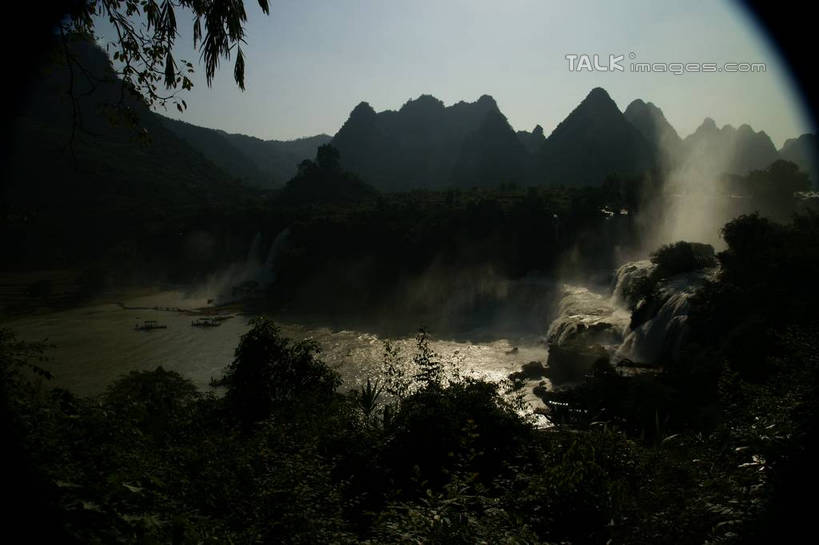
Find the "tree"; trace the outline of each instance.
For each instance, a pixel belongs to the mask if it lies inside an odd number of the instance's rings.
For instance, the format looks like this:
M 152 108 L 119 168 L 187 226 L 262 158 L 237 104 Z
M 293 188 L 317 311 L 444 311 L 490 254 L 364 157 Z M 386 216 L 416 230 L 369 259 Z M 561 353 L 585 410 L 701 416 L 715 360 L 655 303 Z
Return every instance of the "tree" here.
M 184 11 L 193 17 L 193 45 L 199 49 L 205 68 L 206 81 L 210 86 L 221 59 L 230 60 L 232 52 L 236 54 L 233 73 L 237 85 L 244 91 L 245 58 L 240 45 L 244 42 L 244 27 L 247 17 L 243 0 L 85 0 L 71 3 L 58 27 L 58 32 L 63 42 L 63 50 L 70 68 L 84 70 L 65 43 L 74 36 L 95 40 L 100 37 L 95 33 L 99 18 L 105 19 L 112 27 L 115 37 L 108 45 L 113 50 L 113 59 L 117 65 L 117 74 L 125 86 L 143 97 L 149 106 L 164 105 L 171 99 L 181 112 L 186 106 L 184 100 L 176 100 L 179 90 L 190 90 L 193 84 L 189 77 L 193 70 L 193 64 L 185 59 L 176 60 L 173 51 L 177 36 L 177 12 Z M 269 14 L 269 0 L 257 0 L 264 14 Z M 167 94 L 158 87 L 164 84 Z
M 320 347 L 313 341 L 305 340 L 290 344 L 273 322 L 265 318 L 257 318 L 251 322 L 253 327 L 242 336 L 235 352 L 235 357 L 222 378 L 213 382 L 213 386 L 223 386 L 227 388 L 225 399 L 230 408 L 243 424 L 248 425 L 268 417 L 275 408 L 307 400 L 314 401 L 329 398 L 340 384 L 339 375 L 327 366 L 316 356 Z
M 330 171 L 336 171 L 340 169 L 340 153 L 335 147 L 330 144 L 325 144 L 318 147 L 316 157 L 316 162 L 320 168 Z
M 372 201 L 378 197 L 378 192 L 373 188 L 361 180 L 354 174 L 342 169 L 339 150 L 330 144 L 325 144 L 318 147 L 315 160 L 306 159 L 299 164 L 296 176 L 289 181 L 278 197 L 278 202 L 293 205 L 300 205 L 307 204 L 311 206 L 320 203 L 330 203 Z

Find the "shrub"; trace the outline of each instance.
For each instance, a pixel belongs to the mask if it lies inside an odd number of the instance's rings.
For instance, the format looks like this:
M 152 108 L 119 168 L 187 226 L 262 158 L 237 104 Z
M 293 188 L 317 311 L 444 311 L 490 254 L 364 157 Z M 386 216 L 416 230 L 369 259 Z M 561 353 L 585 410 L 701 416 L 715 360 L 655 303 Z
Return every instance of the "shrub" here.
M 656 266 L 653 275 L 657 280 L 679 274 L 714 266 L 717 264 L 713 247 L 707 244 L 691 242 L 679 241 L 675 243 L 664 245 L 651 254 L 651 260 Z
M 465 466 L 482 478 L 489 478 L 499 470 L 506 459 L 523 441 L 530 429 L 501 397 L 496 384 L 474 379 L 465 379 L 446 388 L 435 386 L 423 389 L 403 400 L 390 423 L 391 439 L 385 453 L 385 465 L 392 469 L 400 486 L 410 484 L 411 479 L 417 479 L 417 484 L 428 483 L 432 486 L 440 486 L 447 481 L 449 473 L 457 466 Z
M 161 366 L 153 371 L 134 371 L 116 381 L 106 392 L 103 399 L 106 406 L 116 412 L 117 417 L 145 432 L 156 439 L 167 439 L 175 424 L 184 418 L 190 408 L 201 396 L 192 382 L 173 371 L 165 371 Z
M 293 343 L 282 335 L 273 322 L 265 318 L 258 318 L 252 321 L 252 329 L 242 336 L 233 360 L 222 378 L 211 383 L 215 386 L 222 386 L 227 388 L 225 399 L 228 406 L 241 422 L 249 424 L 267 418 L 276 407 L 309 400 L 304 406 L 329 398 L 340 384 L 340 376 L 318 358 L 319 346 L 313 341 L 305 340 Z

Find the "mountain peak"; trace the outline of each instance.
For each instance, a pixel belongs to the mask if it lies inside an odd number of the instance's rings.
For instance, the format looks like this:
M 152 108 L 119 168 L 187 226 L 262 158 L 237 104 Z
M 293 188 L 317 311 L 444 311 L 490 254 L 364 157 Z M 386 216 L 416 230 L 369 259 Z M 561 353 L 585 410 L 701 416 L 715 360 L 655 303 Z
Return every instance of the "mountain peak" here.
M 711 117 L 706 117 L 696 132 L 703 131 L 716 132 L 718 129 L 716 123 Z
M 641 174 L 654 166 L 654 155 L 649 143 L 636 127 L 629 122 L 605 90 L 599 87 L 592 89 L 587 96 L 552 132 L 539 153 L 539 168 L 549 182 L 573 185 L 598 185 L 608 175 L 614 173 L 631 176 Z
M 680 137 L 664 116 L 662 110 L 651 102 L 646 102 L 641 99 L 636 99 L 630 103 L 623 115 L 656 149 L 664 167 L 671 168 L 678 159 L 681 143 Z
M 646 115 L 652 116 L 652 117 L 665 119 L 664 115 L 661 109 L 651 102 L 647 102 L 639 98 L 632 101 L 628 106 L 624 112 L 627 118 L 633 118 L 637 116 Z
M 606 91 L 602 87 L 598 87 L 591 90 L 588 94 L 574 110 L 567 119 L 578 116 L 584 116 L 601 117 L 606 119 L 610 119 L 622 117 L 622 113 Z
M 497 104 L 494 98 L 490 95 L 484 94 L 477 100 L 477 104 L 486 106 L 491 107 L 497 108 Z
M 444 105 L 442 101 L 431 95 L 427 94 L 422 94 L 416 100 L 410 99 L 401 107 L 400 111 L 404 112 L 423 111 L 440 111 L 444 110 Z
M 601 87 L 596 87 L 591 90 L 583 101 L 583 103 L 593 103 L 597 104 L 608 103 L 614 104 L 614 102 L 611 98 L 607 91 Z
M 604 88 L 600 87 L 596 87 L 591 90 L 587 96 L 587 98 L 597 97 L 598 98 L 606 98 L 610 99 L 608 92 Z
M 543 127 L 539 124 L 537 124 L 532 131 L 533 136 L 542 137 L 544 136 L 544 131 Z
M 362 101 L 353 109 L 350 115 L 350 118 L 363 118 L 372 117 L 376 115 L 375 111 L 368 102 Z

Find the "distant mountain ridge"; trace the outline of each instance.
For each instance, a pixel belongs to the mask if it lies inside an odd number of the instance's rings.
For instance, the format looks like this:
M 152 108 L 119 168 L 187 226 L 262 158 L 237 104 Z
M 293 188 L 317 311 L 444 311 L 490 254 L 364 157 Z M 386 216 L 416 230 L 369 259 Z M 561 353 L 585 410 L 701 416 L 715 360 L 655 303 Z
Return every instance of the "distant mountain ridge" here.
M 212 129 L 196 126 L 180 120 L 171 119 L 157 114 L 166 128 L 201 152 L 213 162 L 246 184 L 268 189 L 282 186 L 296 175 L 299 163 L 305 159 L 313 158 L 318 147 L 330 141 L 331 136 L 323 134 L 288 141 L 266 140 L 242 134 L 233 134 L 217 129 Z
M 359 103 L 333 138 L 332 143 L 340 152 L 342 164 L 376 187 L 383 190 L 407 190 L 415 187 L 438 188 L 461 184 L 457 177 L 471 168 L 469 155 L 474 152 L 464 148 L 468 137 L 494 139 L 498 132 L 497 139 L 505 141 L 507 146 L 515 147 L 517 140 L 514 132 L 500 112 L 494 98 L 484 95 L 474 103 L 460 102 L 446 108 L 440 100 L 428 95 L 424 95 L 405 103 L 398 111 L 388 110 L 377 114 L 367 102 Z M 495 117 L 491 128 L 483 127 L 483 137 L 477 135 L 490 113 Z M 476 140 L 466 146 L 481 146 Z M 499 165 L 502 170 L 509 165 Z
M 314 157 L 317 147 L 330 141 L 339 150 L 344 168 L 359 175 L 366 182 L 383 191 L 405 191 L 418 188 L 436 189 L 496 186 L 507 182 L 519 185 L 598 185 L 610 175 L 631 178 L 660 175 L 679 169 L 698 176 L 718 178 L 723 173 L 745 175 L 751 171 L 764 169 L 780 157 L 794 162 L 817 183 L 817 158 L 815 134 L 790 140 L 778 151 L 765 131 L 756 131 L 748 125 L 719 127 L 708 117 L 695 132 L 682 139 L 658 105 L 636 98 L 622 112 L 604 89 L 595 87 L 547 137 L 542 127 L 537 124 L 531 132 L 513 130 L 492 96 L 483 95 L 473 103 L 462 101 L 449 106 L 429 94 L 408 100 L 400 109 L 377 112 L 366 102 L 358 103 L 335 136 L 321 135 L 290 141 L 266 141 L 249 136 L 202 128 L 166 119 L 166 126 L 238 180 L 262 187 L 279 186 L 294 176 L 301 160 Z
M 604 89 L 596 88 L 546 137 L 539 124 L 531 131 L 513 131 L 492 97 L 485 95 L 473 103 L 461 102 L 448 107 L 435 97 L 423 95 L 404 104 L 398 111 L 388 110 L 378 113 L 365 101 L 356 106 L 331 142 L 341 151 L 342 164 L 379 189 L 388 191 L 418 188 L 480 187 L 512 182 L 524 185 L 548 184 L 573 186 L 598 185 L 611 174 L 627 177 L 666 173 L 694 162 L 702 175 L 715 178 L 724 173 L 741 174 L 765 168 L 781 156 L 767 134 L 742 124 L 737 130 L 728 124 L 719 130 L 709 117 L 696 132 L 683 139 L 654 103 L 636 99 L 622 112 Z M 803 140 L 791 154 L 803 170 L 810 168 L 808 157 L 811 140 Z
M 719 129 L 714 120 L 707 117 L 698 128 L 682 141 L 684 160 L 708 175 L 725 173 L 745 175 L 751 171 L 764 169 L 780 157 L 770 137 L 763 131 L 756 132 L 746 123 L 737 128 L 727 124 Z
M 795 163 L 800 169 L 808 174 L 815 190 L 819 190 L 819 146 L 816 135 L 808 133 L 795 138 L 786 140 L 779 152 L 781 158 Z

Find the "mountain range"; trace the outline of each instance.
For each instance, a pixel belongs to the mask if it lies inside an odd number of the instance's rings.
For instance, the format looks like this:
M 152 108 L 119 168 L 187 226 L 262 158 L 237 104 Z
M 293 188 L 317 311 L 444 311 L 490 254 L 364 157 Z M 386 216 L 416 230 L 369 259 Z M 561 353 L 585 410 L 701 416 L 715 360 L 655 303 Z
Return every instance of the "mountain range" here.
M 794 162 L 817 183 L 816 137 L 812 133 L 790 140 L 778 151 L 765 131 L 756 131 L 748 125 L 718 127 L 715 121 L 707 117 L 694 133 L 682 139 L 657 105 L 636 98 L 622 112 L 604 89 L 595 87 L 547 137 L 539 124 L 531 131 L 514 131 L 492 97 L 484 94 L 476 102 L 459 102 L 450 106 L 428 94 L 408 101 L 399 109 L 377 112 L 366 102 L 358 103 L 335 136 L 320 135 L 288 142 L 262 140 L 166 120 L 166 126 L 222 168 L 254 184 L 269 188 L 292 176 L 301 160 L 314 157 L 317 146 L 330 142 L 340 151 L 342 166 L 381 191 L 483 187 L 502 184 L 583 186 L 600 184 L 609 174 L 629 178 L 683 169 L 688 174 L 716 178 L 723 174 L 743 174 L 762 169 L 781 157 Z M 212 143 L 199 131 L 207 131 Z
M 332 137 L 325 134 L 321 134 L 289 141 L 265 140 L 242 134 L 231 134 L 224 131 L 200 127 L 186 122 L 157 115 L 164 126 L 178 137 L 200 152 L 213 163 L 245 183 L 262 188 L 281 186 L 296 175 L 298 165 L 304 158 L 314 158 L 318 146 L 328 143 Z
M 609 175 L 633 177 L 691 167 L 703 176 L 716 177 L 724 173 L 741 174 L 763 168 L 780 157 L 794 162 L 817 183 L 817 137 L 811 133 L 787 141 L 781 150 L 777 150 L 768 135 L 747 125 L 720 127 L 707 117 L 696 131 L 682 139 L 657 105 L 637 98 L 622 111 L 603 88 L 595 88 L 547 135 L 539 124 L 531 131 L 514 131 L 493 98 L 485 94 L 472 103 L 463 101 L 447 106 L 431 95 L 422 95 L 395 110 L 376 112 L 366 101 L 357 105 L 334 136 L 322 134 L 289 141 L 266 140 L 193 125 L 151 112 L 138 99 L 128 99 L 128 107 L 139 119 L 139 124 L 150 136 L 149 148 L 129 145 L 133 130 L 112 126 L 100 106 L 118 101 L 121 85 L 109 76 L 108 81 L 95 86 L 94 94 L 82 94 L 78 100 L 86 127 L 74 141 L 74 154 L 90 173 L 84 173 L 84 183 L 105 173 L 106 180 L 119 180 L 120 192 L 163 183 L 163 193 L 173 190 L 195 191 L 195 200 L 237 185 L 270 189 L 281 187 L 296 174 L 301 161 L 314 158 L 318 147 L 330 142 L 339 150 L 342 167 L 381 191 L 485 187 L 508 183 L 523 185 L 597 186 Z M 29 108 L 23 109 L 20 140 L 30 149 L 20 156 L 43 154 L 65 142 L 74 113 L 64 98 L 65 75 L 57 71 L 45 79 L 32 95 Z M 90 44 L 77 44 L 78 55 L 93 73 L 112 75 L 106 53 Z M 66 169 L 51 162 L 22 161 L 35 170 L 54 167 L 62 173 Z M 43 172 L 33 177 L 42 179 L 50 175 Z

